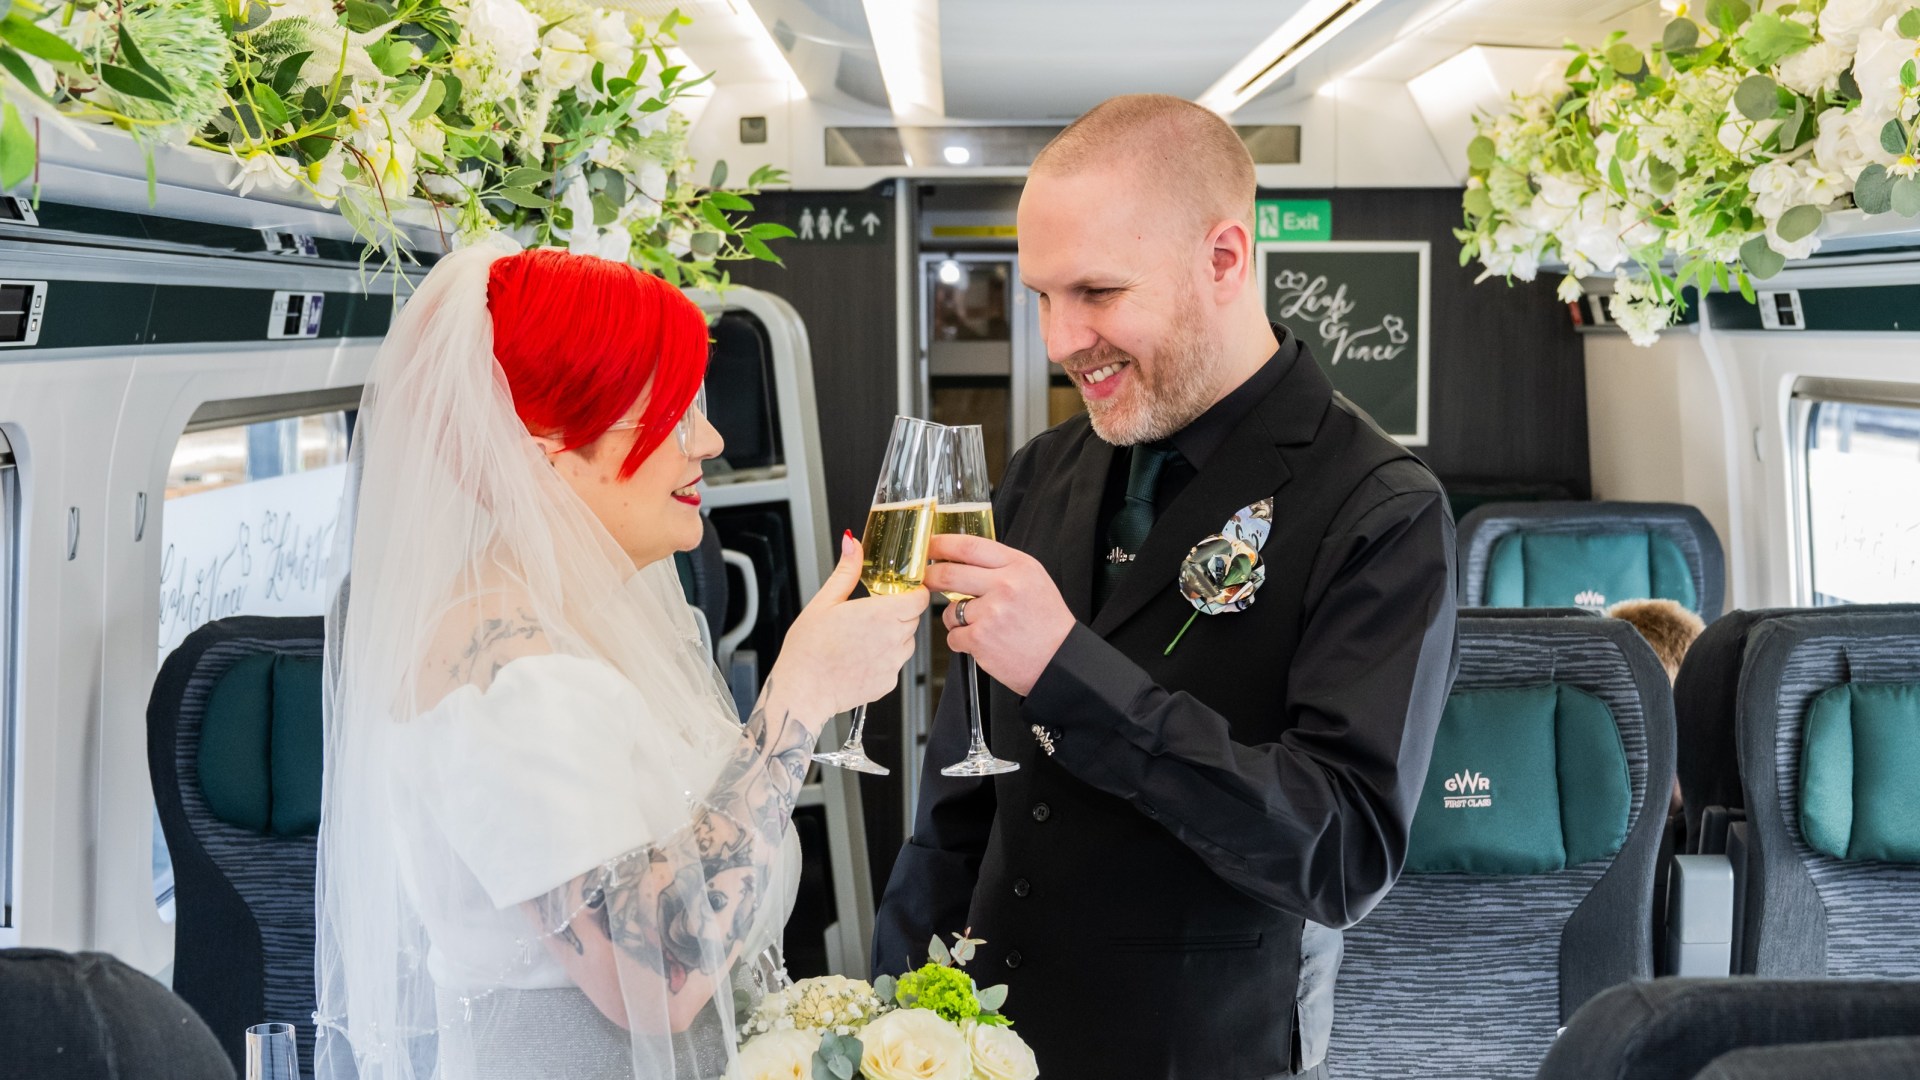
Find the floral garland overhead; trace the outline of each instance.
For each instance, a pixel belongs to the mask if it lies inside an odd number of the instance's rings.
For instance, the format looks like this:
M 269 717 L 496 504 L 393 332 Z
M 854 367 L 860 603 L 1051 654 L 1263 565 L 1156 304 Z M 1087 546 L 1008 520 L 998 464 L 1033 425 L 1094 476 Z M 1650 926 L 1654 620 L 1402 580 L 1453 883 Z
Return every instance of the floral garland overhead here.
M 1477 256 L 1489 274 L 1532 281 L 1543 263 L 1556 262 L 1568 268 L 1558 293 L 1569 302 L 1581 296 L 1583 276 L 1615 274 L 1611 316 L 1639 345 L 1651 344 L 1684 308 L 1683 288 L 1736 287 L 1752 301 L 1752 278 L 1766 278 L 1819 248 L 1818 228 L 1830 212 L 1854 207 L 1869 214 L 1920 215 L 1916 112 L 1920 114 L 1920 8 L 1911 0 L 1813 0 L 1753 7 L 1745 0 L 1713 0 L 1698 10 L 1668 0 L 1674 15 L 1660 43 L 1644 50 L 1614 33 L 1601 48 L 1573 48 L 1571 63 L 1501 114 L 1481 120 L 1468 152 L 1471 174 L 1464 198 L 1463 265 Z
M 191 144 L 231 156 L 238 191 L 303 189 L 344 216 L 374 251 L 394 258 L 407 243 L 398 216 L 421 201 L 462 241 L 503 229 L 522 239 L 633 263 L 689 287 L 724 285 L 723 261 L 747 258 L 778 261 L 765 242 L 793 234 L 777 223 L 746 224 L 747 194 L 785 178 L 777 169 L 758 169 L 742 188 L 728 189 L 725 163 L 698 177 L 687 151 L 687 121 L 673 103 L 702 85 L 669 59 L 678 14 L 651 23 L 619 9 L 619 0 L 102 0 L 78 0 L 45 6 L 34 0 L 0 0 L 0 188 L 12 189 L 32 175 L 43 125 L 61 124 L 86 144 L 88 123 L 111 123 L 147 146 Z

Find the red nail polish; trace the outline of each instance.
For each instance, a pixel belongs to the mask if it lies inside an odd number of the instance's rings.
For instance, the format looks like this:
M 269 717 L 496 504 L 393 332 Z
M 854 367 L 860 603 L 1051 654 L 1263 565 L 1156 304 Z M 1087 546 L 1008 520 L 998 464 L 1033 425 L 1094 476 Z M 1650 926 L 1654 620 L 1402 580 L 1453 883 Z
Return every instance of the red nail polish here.
M 850 529 L 846 529 L 848 530 L 844 530 L 844 534 L 845 538 L 850 540 L 853 539 L 853 535 Z

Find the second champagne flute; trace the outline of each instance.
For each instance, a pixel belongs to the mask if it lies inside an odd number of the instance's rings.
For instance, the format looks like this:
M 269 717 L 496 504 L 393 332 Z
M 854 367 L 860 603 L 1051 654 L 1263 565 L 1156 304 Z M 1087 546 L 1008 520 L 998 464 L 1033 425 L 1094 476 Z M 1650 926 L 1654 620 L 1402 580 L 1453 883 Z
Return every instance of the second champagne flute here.
M 996 539 L 982 428 L 978 424 L 949 428 L 933 529 L 936 534 L 953 533 Z M 1020 765 L 996 758 L 988 748 L 984 736 L 976 660 L 971 654 L 965 655 L 965 692 L 971 725 L 969 750 L 963 760 L 940 770 L 946 776 L 986 776 L 1017 771 Z M 958 603 L 972 598 L 963 594 L 947 593 L 948 600 Z
M 870 592 L 877 595 L 899 594 L 922 586 L 935 503 L 936 484 L 945 454 L 946 428 L 928 421 L 896 416 L 862 540 L 863 552 L 862 581 Z M 848 739 L 839 750 L 815 754 L 816 762 L 875 775 L 888 775 L 890 771 L 869 758 L 862 747 L 866 705 L 854 709 Z

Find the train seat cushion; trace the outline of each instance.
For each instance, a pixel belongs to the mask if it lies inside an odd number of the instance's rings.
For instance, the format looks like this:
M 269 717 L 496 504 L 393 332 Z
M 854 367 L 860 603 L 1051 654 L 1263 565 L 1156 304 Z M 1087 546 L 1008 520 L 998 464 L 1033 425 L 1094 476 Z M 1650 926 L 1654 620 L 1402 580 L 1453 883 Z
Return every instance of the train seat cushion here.
M 261 652 L 236 661 L 216 683 L 208 696 L 198 755 L 199 780 L 208 808 L 224 822 L 259 833 L 287 837 L 317 834 L 320 816 L 322 739 L 321 724 L 321 662 L 320 658 Z
M 1498 540 L 1487 565 L 1486 602 L 1489 606 L 1518 607 L 1582 606 L 1599 608 L 1624 599 L 1669 599 L 1698 612 L 1701 604 L 1685 554 L 1672 538 L 1647 529 L 1578 533 L 1517 530 Z
M 1571 685 L 1541 685 L 1464 690 L 1451 695 L 1438 731 L 1428 776 L 1412 828 L 1406 872 L 1517 875 L 1549 873 L 1616 854 L 1627 837 L 1632 787 L 1625 751 L 1612 713 L 1600 698 Z
M 1822 691 L 1808 710 L 1802 751 L 1800 785 L 1800 825 L 1810 847 L 1834 858 L 1920 864 L 1920 787 L 1913 778 L 1920 777 L 1920 683 L 1848 684 Z

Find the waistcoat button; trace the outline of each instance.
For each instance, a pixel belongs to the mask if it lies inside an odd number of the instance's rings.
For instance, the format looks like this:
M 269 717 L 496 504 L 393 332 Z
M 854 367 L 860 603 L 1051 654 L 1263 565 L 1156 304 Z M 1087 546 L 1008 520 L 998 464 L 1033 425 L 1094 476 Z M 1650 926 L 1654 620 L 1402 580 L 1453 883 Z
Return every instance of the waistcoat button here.
M 1013 891 L 1016 896 L 1023 898 L 1029 895 L 1031 888 L 1030 883 L 1027 879 L 1021 878 L 1016 881 L 1013 886 Z
M 1031 817 L 1037 822 L 1044 822 L 1048 820 L 1051 814 L 1050 808 L 1047 803 L 1042 802 L 1034 805 L 1031 810 Z
M 1006 956 L 1004 961 L 1007 967 L 1011 969 L 1020 967 L 1023 959 L 1021 954 L 1016 950 L 1009 952 Z

